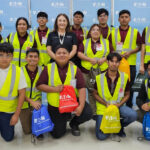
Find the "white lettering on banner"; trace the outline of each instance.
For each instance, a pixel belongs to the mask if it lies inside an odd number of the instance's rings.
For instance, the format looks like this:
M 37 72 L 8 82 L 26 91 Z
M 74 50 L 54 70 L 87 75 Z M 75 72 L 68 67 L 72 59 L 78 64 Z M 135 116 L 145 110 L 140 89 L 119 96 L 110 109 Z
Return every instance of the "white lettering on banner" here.
M 99 6 L 104 7 L 107 5 L 103 2 L 102 3 L 98 2 L 96 3 L 95 1 L 93 4 L 93 7 L 101 7 Z
M 9 21 L 12 22 L 16 22 L 17 18 L 16 17 L 14 18 L 13 17 L 9 18 Z
M 55 19 L 56 18 L 51 18 L 51 20 L 54 24 Z
M 116 12 L 116 15 L 120 14 L 119 13 L 118 9 Z
M 93 23 L 97 23 L 98 22 L 96 18 L 94 18 L 92 19 Z
M 3 14 L 5 12 L 2 10 L 0 10 L 0 14 Z
M 40 11 L 41 10 L 34 10 L 32 11 L 33 15 L 34 15 L 38 14 Z
M 37 11 L 32 11 L 35 16 L 36 12 Z
M 136 23 L 143 23 L 147 22 L 147 19 L 145 17 L 139 18 L 140 17 L 136 18 L 133 18 L 133 21 Z
M 85 10 L 83 10 L 83 14 L 86 15 L 87 15 L 87 11 Z
M 9 4 L 10 7 L 15 7 L 20 6 L 18 7 L 23 6 L 23 3 L 21 1 L 17 2 L 10 1 Z
M 147 3 L 145 2 L 134 2 L 133 5 L 135 7 L 143 8 L 144 6 L 144 8 L 147 7 Z
M 53 7 L 64 7 L 65 6 L 63 2 L 52 2 L 51 5 Z

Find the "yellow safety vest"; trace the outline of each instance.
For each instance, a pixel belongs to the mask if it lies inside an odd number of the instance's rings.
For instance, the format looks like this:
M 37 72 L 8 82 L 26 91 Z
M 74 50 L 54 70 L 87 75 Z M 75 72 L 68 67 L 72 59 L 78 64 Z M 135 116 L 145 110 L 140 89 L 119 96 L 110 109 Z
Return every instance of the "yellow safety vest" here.
M 110 53 L 109 42 L 109 41 L 103 38 L 100 38 L 100 42 L 102 46 L 102 50 L 97 51 L 96 54 L 94 54 L 91 48 L 91 38 L 88 39 L 83 41 L 84 47 L 84 55 L 90 58 L 94 58 L 99 59 L 105 57 Z M 81 63 L 82 67 L 83 67 L 88 70 L 90 70 L 92 66 L 95 68 L 99 67 L 98 66 L 98 64 L 96 64 L 93 66 L 89 61 L 81 60 Z M 107 62 L 105 62 L 101 65 L 100 66 L 101 71 L 103 71 L 107 69 L 108 67 L 108 66 Z
M 18 33 L 16 31 L 15 33 L 11 33 L 9 38 L 9 42 L 13 45 L 14 49 L 13 57 L 13 61 L 11 63 L 16 65 L 17 66 L 21 67 L 26 65 L 27 63 L 25 59 L 26 55 L 26 52 L 28 48 L 32 48 L 34 43 L 33 37 L 30 33 L 27 38 L 27 39 L 24 43 L 21 49 L 20 50 L 20 45 L 18 37 Z M 8 42 L 8 39 L 7 40 Z
M 38 71 L 34 80 L 33 84 L 31 86 L 31 81 L 25 66 L 23 67 L 22 68 L 22 69 L 24 73 L 27 84 L 26 93 L 26 97 L 30 98 L 34 101 L 41 100 L 41 91 L 40 91 L 36 88 L 36 84 L 39 78 L 42 71 L 42 67 L 40 66 L 38 66 Z M 29 103 L 25 101 L 22 107 L 22 109 L 29 108 Z
M 86 39 L 88 34 L 88 30 L 85 28 L 81 27 L 83 32 L 84 40 Z M 70 29 L 72 32 L 72 25 Z
M 146 65 L 149 60 L 150 62 L 150 26 L 145 28 L 146 29 L 145 32 L 145 53 L 144 62 Z
M 112 30 L 116 29 L 113 27 L 108 27 L 108 31 L 107 36 L 105 39 L 108 39 L 112 31 Z M 103 38 L 104 38 L 104 37 L 103 36 Z
M 36 41 L 37 45 L 37 49 L 39 50 L 40 56 L 39 65 L 42 66 L 40 65 L 45 65 L 45 66 L 49 63 L 51 58 L 50 57 L 47 52 L 46 44 L 41 44 L 38 34 L 38 30 L 36 29 L 32 31 L 31 32 L 31 33 L 34 37 Z M 50 32 L 49 28 L 46 34 L 46 38 L 48 38 L 48 35 Z
M 9 113 L 15 112 L 17 107 L 18 101 L 18 88 L 20 79 L 20 75 L 21 69 L 18 67 L 12 64 L 9 69 L 7 76 L 3 85 L 0 90 L 0 112 L 4 112 Z
M 113 96 L 111 94 L 109 90 L 106 75 L 105 77 L 106 72 L 101 74 L 97 76 L 96 75 L 96 80 L 98 95 L 107 102 L 112 104 L 119 103 L 122 99 L 124 96 L 125 89 L 128 79 L 128 75 L 122 72 L 119 72 L 120 75 L 117 82 Z M 99 115 L 103 115 L 106 109 L 106 106 L 102 104 L 97 101 L 96 100 L 97 114 Z M 121 90 L 121 94 L 119 94 L 120 92 Z
M 55 62 L 47 65 L 48 75 L 49 80 L 48 81 L 48 85 L 51 86 L 55 86 L 55 87 L 59 85 L 63 85 L 62 84 L 59 74 L 57 65 Z M 77 66 L 70 64 L 68 66 L 68 70 L 67 75 L 65 80 L 64 85 L 71 85 L 71 80 L 74 80 L 76 75 L 77 70 Z M 59 95 L 61 94 L 57 93 L 47 93 L 47 97 L 49 105 L 56 107 L 59 107 Z M 76 89 L 75 89 L 77 97 L 78 95 L 78 90 Z
M 123 53 L 128 52 L 132 50 L 136 49 L 137 45 L 136 43 L 137 39 L 138 30 L 133 28 L 129 27 L 129 29 L 126 36 L 125 41 L 124 41 L 122 50 L 117 50 L 117 42 L 121 42 L 121 38 L 119 28 L 116 28 L 114 31 L 113 29 L 111 33 L 112 37 L 112 45 L 115 51 L 121 54 L 125 54 Z M 127 60 L 129 63 L 129 65 L 136 65 L 136 56 L 137 58 L 136 52 L 135 54 L 131 54 L 128 58 Z

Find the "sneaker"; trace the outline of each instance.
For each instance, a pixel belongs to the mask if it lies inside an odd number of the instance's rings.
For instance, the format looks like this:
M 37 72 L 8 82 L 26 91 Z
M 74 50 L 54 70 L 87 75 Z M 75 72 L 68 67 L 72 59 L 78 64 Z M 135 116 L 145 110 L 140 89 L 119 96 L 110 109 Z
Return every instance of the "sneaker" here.
M 123 138 L 126 137 L 126 133 L 124 132 L 124 128 L 121 128 L 120 132 L 117 134 L 118 136 Z
M 41 135 L 37 136 L 37 138 L 40 142 L 41 141 L 45 138 L 44 137 L 42 133 Z
M 78 126 L 76 125 L 72 125 L 70 124 L 71 129 L 72 133 L 72 135 L 76 136 L 80 136 L 80 130 Z
M 112 141 L 121 142 L 121 138 L 116 134 L 111 134 L 111 139 Z

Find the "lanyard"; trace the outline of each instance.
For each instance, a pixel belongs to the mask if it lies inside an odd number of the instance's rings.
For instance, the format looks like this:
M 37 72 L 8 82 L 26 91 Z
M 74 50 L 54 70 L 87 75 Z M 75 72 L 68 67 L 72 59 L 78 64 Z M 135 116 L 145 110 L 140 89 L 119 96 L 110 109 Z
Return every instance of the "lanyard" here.
M 63 34 L 63 38 L 61 40 L 60 36 L 60 33 L 58 31 L 58 35 L 61 46 L 64 42 L 65 33 Z

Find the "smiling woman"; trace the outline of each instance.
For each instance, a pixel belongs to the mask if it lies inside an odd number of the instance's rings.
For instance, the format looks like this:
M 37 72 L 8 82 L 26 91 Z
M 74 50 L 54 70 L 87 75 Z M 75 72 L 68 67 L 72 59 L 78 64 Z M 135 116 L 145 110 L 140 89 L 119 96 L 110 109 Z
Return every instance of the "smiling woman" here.
M 76 35 L 72 32 L 70 32 L 70 25 L 69 20 L 66 14 L 59 14 L 56 18 L 54 26 L 54 31 L 49 34 L 47 42 L 47 51 L 49 55 L 53 60 L 50 61 L 54 61 L 55 59 L 55 48 L 59 45 L 64 45 L 70 53 L 69 56 L 70 59 L 74 57 L 73 56 L 76 54 L 77 48 L 77 42 Z
M 7 38 L 7 41 L 13 45 L 14 49 L 14 55 L 12 63 L 16 65 L 16 66 L 20 66 L 20 67 L 25 65 L 27 63 L 25 59 L 26 54 L 26 50 L 33 47 L 34 43 L 33 38 L 33 36 L 27 33 L 27 31 L 29 28 L 29 24 L 26 18 L 22 17 L 21 17 L 17 19 L 16 24 L 16 32 L 12 33 L 11 32 Z

